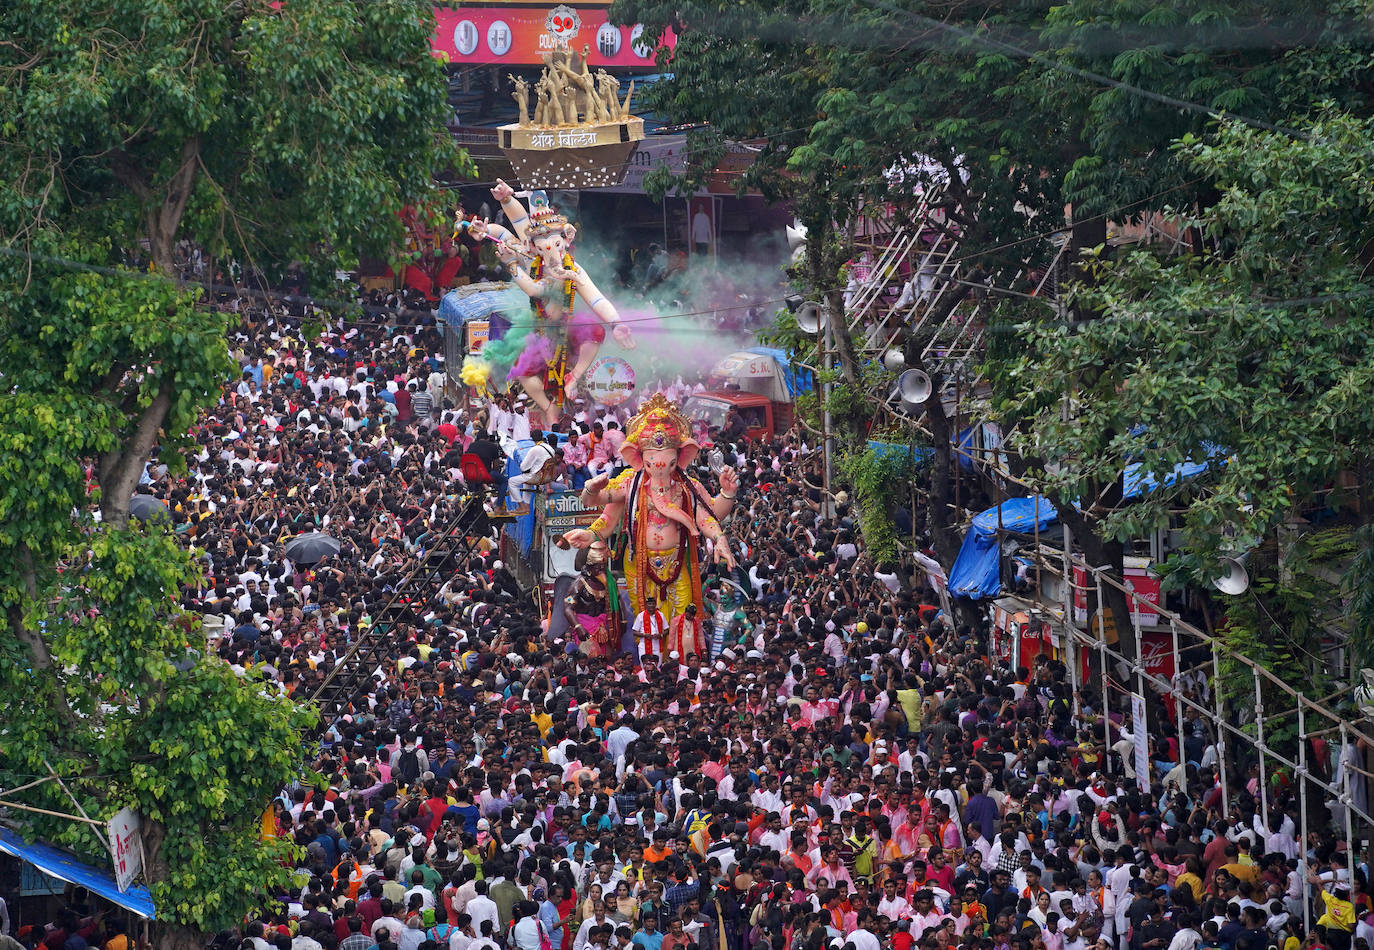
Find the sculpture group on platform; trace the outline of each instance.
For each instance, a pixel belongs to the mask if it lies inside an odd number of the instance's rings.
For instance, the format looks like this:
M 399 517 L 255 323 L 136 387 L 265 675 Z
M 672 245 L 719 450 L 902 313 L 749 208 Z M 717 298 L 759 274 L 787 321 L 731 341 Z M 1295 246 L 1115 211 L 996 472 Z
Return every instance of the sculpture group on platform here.
M 634 90 L 633 81 L 623 103 L 619 99 L 619 80 L 600 68 L 593 75 L 588 66 L 590 47 L 584 46 L 579 56 L 566 48 L 543 54 L 544 67 L 541 77 L 534 85 L 535 103 L 532 115 L 530 107 L 530 84 L 522 77 L 509 76 L 514 86 L 513 96 L 519 109 L 518 127 L 553 127 L 600 124 L 617 122 L 628 116 Z
M 740 480 L 731 467 L 721 472 L 721 492 L 713 497 L 686 471 L 700 451 L 687 417 L 661 394 L 655 394 L 630 421 L 619 454 L 630 468 L 613 479 L 601 475 L 586 484 L 580 500 L 588 507 L 601 507 L 602 513 L 589 528 L 567 531 L 561 542 L 580 549 L 609 541 L 611 551 L 624 551 L 622 565 L 632 609 L 635 615 L 658 609 L 670 624 L 691 606 L 693 618 L 703 610 L 701 548 L 703 538 L 713 543 L 715 556 L 733 569 L 736 564 L 720 522 L 731 514 Z

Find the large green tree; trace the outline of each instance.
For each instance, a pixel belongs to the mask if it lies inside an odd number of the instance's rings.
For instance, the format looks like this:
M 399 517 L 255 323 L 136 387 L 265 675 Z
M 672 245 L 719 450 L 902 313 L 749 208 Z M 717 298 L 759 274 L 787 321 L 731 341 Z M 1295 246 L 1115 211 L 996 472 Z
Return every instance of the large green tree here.
M 1172 256 L 1148 246 L 1094 264 L 1094 282 L 1078 287 L 1074 297 L 1098 319 L 1030 327 L 1029 348 L 1009 374 L 1019 394 L 1006 409 L 1023 423 L 1022 441 L 1037 445 L 1047 464 L 1036 476 L 1059 495 L 1093 504 L 1092 487 L 1117 480 L 1130 461 L 1154 487 L 1128 505 L 1102 507 L 1099 516 L 1113 537 L 1142 537 L 1177 524 L 1188 555 L 1178 566 L 1190 580 L 1214 577 L 1219 554 L 1243 552 L 1265 542 L 1276 553 L 1280 526 L 1325 507 L 1354 510 L 1361 556 L 1346 583 L 1356 609 L 1367 611 L 1374 579 L 1367 570 L 1374 510 L 1373 410 L 1367 397 L 1374 382 L 1374 285 L 1368 224 L 1374 212 L 1374 154 L 1368 146 L 1374 121 L 1334 112 L 1294 133 L 1255 130 L 1233 122 L 1205 138 L 1185 136 L 1174 150 L 1180 166 L 1210 183 L 1220 197 L 1201 214 L 1181 218 L 1200 233 L 1202 252 Z M 1357 653 L 1368 661 L 1368 614 L 1355 624 Z M 1182 479 L 1176 473 L 1186 463 L 1209 462 L 1207 470 Z M 1069 411 L 1063 411 L 1064 379 L 1074 380 Z
M 1069 249 L 1057 285 L 1092 283 L 1094 269 L 1079 254 L 1105 244 L 1108 220 L 1124 223 L 1167 207 L 1208 208 L 1218 197 L 1215 183 L 1170 147 L 1180 136 L 1204 134 L 1215 113 L 1241 113 L 1256 127 L 1281 128 L 1301 121 L 1328 99 L 1361 113 L 1370 107 L 1371 28 L 1359 5 L 1341 0 L 1139 3 L 1128 0 L 1073 0 L 1064 4 L 929 3 L 895 0 L 696 3 L 620 0 L 612 12 L 653 26 L 674 25 L 681 37 L 671 60 L 673 79 L 654 88 L 655 103 L 677 120 L 707 121 L 713 135 L 767 139 L 754 174 L 808 209 L 807 217 L 841 232 L 860 201 L 887 201 L 914 214 L 913 184 L 942 184 L 941 209 L 960 240 L 961 277 L 1022 291 L 1053 251 L 1032 235 L 1067 228 Z M 1045 481 L 1090 561 L 1121 569 L 1123 523 L 1102 516 L 1122 509 L 1120 468 L 1087 472 L 1083 493 L 1104 503 L 1080 513 L 1054 480 Z M 927 370 L 936 382 L 925 416 L 937 454 L 930 470 L 932 536 L 938 541 L 953 535 L 943 514 L 954 460 L 947 448 L 952 426 L 938 405 L 944 366 L 912 359 L 929 341 L 914 337 L 907 344 L 908 363 Z M 1063 374 L 1044 366 L 1042 395 L 1059 403 L 1066 392 L 1119 387 L 1123 366 L 1084 361 Z M 984 307 L 996 329 L 1014 337 L 1031 324 L 1053 323 L 1065 316 L 1052 307 L 995 301 Z M 1025 350 L 1018 339 L 990 354 L 985 375 L 997 384 L 1011 373 Z M 1044 469 L 1040 448 L 1056 455 L 1055 444 L 1023 441 L 1012 461 L 1019 475 Z M 1074 322 L 1095 319 L 1088 295 L 1070 299 Z M 969 288 L 963 284 L 941 302 L 967 309 Z M 884 171 L 914 166 L 930 170 L 895 178 Z M 1115 614 L 1126 616 L 1125 600 L 1109 588 Z M 835 285 L 830 260 L 813 273 Z M 1201 249 L 1199 231 L 1183 233 Z
M 301 775 L 299 732 L 310 716 L 206 659 L 198 623 L 178 608 L 180 590 L 197 582 L 194 562 L 162 528 L 129 521 L 129 501 L 154 445 L 175 471 L 186 431 L 231 372 L 223 316 L 208 307 L 204 290 L 178 282 L 183 252 L 207 258 L 206 279 L 255 270 L 271 277 L 293 262 L 326 276 L 364 250 L 383 251 L 400 236 L 400 208 L 434 198 L 439 178 L 471 167 L 445 135 L 446 79 L 429 52 L 433 8 L 411 0 L 72 0 L 13 0 L 0 6 L 0 288 L 0 609 L 0 787 L 31 786 L 5 800 L 52 812 L 83 811 L 97 822 L 130 805 L 144 816 L 148 882 L 159 911 L 160 943 L 190 944 L 198 933 L 240 920 L 283 875 L 280 846 L 259 839 L 256 820 L 276 790 Z M 34 833 L 97 855 L 103 850 L 93 826 L 20 809 Z M 48 780 L 51 765 L 68 788 Z

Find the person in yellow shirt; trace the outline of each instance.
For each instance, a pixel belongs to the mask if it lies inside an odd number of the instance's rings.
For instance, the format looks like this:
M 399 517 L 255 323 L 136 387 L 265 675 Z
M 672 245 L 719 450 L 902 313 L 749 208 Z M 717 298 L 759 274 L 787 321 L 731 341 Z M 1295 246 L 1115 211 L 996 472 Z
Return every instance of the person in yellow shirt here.
M 1348 884 L 1338 879 L 1332 882 L 1326 882 L 1310 868 L 1307 875 L 1308 882 L 1322 888 L 1318 893 L 1325 909 L 1317 921 L 1317 926 L 1325 928 L 1327 947 L 1331 950 L 1349 950 L 1355 926 L 1355 913 Z
M 1185 869 L 1183 873 L 1179 874 L 1175 881 L 1175 886 L 1181 886 L 1189 888 L 1195 899 L 1200 903 L 1204 894 L 1203 869 L 1200 860 L 1195 856 L 1189 856 L 1185 861 Z
M 532 708 L 530 718 L 540 730 L 541 739 L 547 740 L 548 736 L 553 724 L 553 718 L 545 709 L 536 706 Z

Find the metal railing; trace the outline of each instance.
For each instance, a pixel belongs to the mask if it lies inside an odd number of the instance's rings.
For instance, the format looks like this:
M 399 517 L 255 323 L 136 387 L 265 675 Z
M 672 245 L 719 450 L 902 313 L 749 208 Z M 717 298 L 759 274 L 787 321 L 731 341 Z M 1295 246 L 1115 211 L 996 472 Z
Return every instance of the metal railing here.
M 1107 704 L 1110 693 L 1112 663 L 1129 670 L 1136 680 L 1134 691 L 1116 683 L 1122 692 L 1133 692 L 1145 698 L 1146 687 L 1173 703 L 1180 763 L 1187 762 L 1182 739 L 1184 709 L 1195 711 L 1211 729 L 1214 736 L 1224 818 L 1228 815 L 1234 758 L 1228 760 L 1229 739 L 1254 752 L 1258 769 L 1257 795 L 1262 820 L 1268 829 L 1273 794 L 1268 781 L 1277 766 L 1289 770 L 1297 787 L 1299 803 L 1299 844 L 1304 866 L 1309 829 L 1309 796 L 1315 793 L 1327 796 L 1339 809 L 1345 837 L 1347 867 L 1353 882 L 1356 859 L 1356 818 L 1372 829 L 1374 822 L 1365 802 L 1357 802 L 1351 787 L 1354 774 L 1373 779 L 1374 775 L 1346 757 L 1361 744 L 1374 750 L 1374 735 L 1325 705 L 1310 698 L 1255 661 L 1230 649 L 1227 645 L 1162 605 L 1147 600 L 1111 575 L 1106 568 L 1092 566 L 1069 551 L 1055 551 L 1041 546 L 1035 553 L 1041 569 L 1060 578 L 1063 585 L 1062 624 L 1070 677 L 1077 693 L 1080 675 L 1077 651 L 1096 653 L 1101 681 L 1104 746 L 1112 748 Z M 1148 610 L 1169 621 L 1175 680 L 1181 675 L 1179 637 L 1184 633 L 1211 651 L 1211 704 L 1205 704 L 1187 696 L 1177 683 L 1148 671 L 1142 656 L 1141 612 Z M 1072 590 L 1095 591 L 1099 606 L 1105 603 L 1102 592 L 1109 587 L 1121 592 L 1132 606 L 1132 632 L 1136 646 L 1134 658 L 1108 644 L 1099 624 L 1097 637 L 1079 628 L 1072 620 Z M 1222 658 L 1248 671 L 1253 681 L 1255 734 L 1251 735 L 1227 713 L 1222 700 L 1220 667 Z M 1331 762 L 1341 773 L 1330 780 L 1314 773 L 1308 760 L 1308 740 L 1332 731 L 1339 734 L 1339 747 Z M 1295 759 L 1266 740 L 1266 724 L 1291 714 L 1297 718 L 1297 751 Z M 1264 705 L 1265 686 L 1283 695 L 1292 707 L 1270 712 Z M 1072 576 L 1076 568 L 1092 579 L 1092 588 L 1076 587 Z M 1332 723 L 1328 728 L 1310 731 L 1310 716 Z M 1310 929 L 1310 901 L 1304 901 L 1304 927 Z M 1145 725 L 1132 723 L 1132 733 Z

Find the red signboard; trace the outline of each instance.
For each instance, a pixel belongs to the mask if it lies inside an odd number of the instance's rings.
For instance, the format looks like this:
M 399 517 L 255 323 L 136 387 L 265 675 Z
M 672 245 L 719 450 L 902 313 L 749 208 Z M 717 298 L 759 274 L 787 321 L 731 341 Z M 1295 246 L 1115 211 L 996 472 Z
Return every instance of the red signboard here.
M 642 27 L 617 26 L 608 22 L 605 8 L 574 7 L 564 4 L 541 6 L 481 8 L 435 8 L 437 28 L 431 43 L 433 54 L 452 62 L 475 64 L 539 65 L 542 56 L 564 46 L 580 54 L 584 46 L 589 49 L 589 67 L 655 67 L 655 51 L 652 38 L 644 39 Z M 671 49 L 676 43 L 671 32 L 664 37 L 664 45 Z
M 1172 633 L 1166 632 L 1141 632 L 1141 653 L 1147 675 L 1160 678 L 1172 683 L 1175 673 Z M 1080 660 L 1083 682 L 1091 682 L 1089 670 L 1089 656 L 1095 652 L 1091 646 L 1079 642 Z M 1133 678 L 1129 685 L 1134 688 Z
M 1133 613 L 1138 610 L 1140 614 L 1139 620 L 1141 627 L 1151 627 L 1161 623 L 1157 609 L 1160 603 L 1160 578 L 1151 572 L 1149 560 L 1143 558 L 1127 557 L 1125 565 L 1125 587 L 1136 596 L 1127 598 Z M 1073 572 L 1074 579 L 1073 599 L 1075 623 L 1083 627 L 1087 627 L 1087 591 L 1089 584 L 1087 572 L 1082 566 L 1075 566 Z

